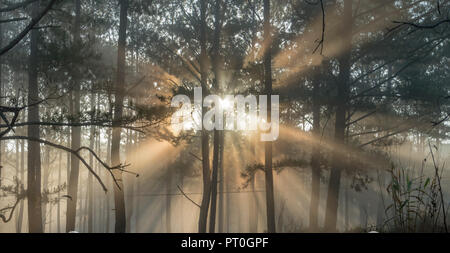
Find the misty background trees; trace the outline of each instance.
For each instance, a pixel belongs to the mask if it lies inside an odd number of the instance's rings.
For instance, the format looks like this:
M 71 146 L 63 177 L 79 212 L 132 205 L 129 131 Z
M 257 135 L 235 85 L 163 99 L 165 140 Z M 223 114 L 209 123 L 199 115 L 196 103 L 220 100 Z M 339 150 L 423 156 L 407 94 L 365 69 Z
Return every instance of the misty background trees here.
M 449 1 L 385 0 L 273 1 L 173 0 L 101 1 L 79 0 L 7 0 L 0 2 L 0 144 L 0 232 L 68 232 L 74 230 L 85 232 L 308 232 L 359 231 L 448 232 L 449 185 L 447 165 L 450 151 L 448 131 L 449 107 Z M 179 93 L 193 97 L 193 87 L 203 87 L 203 95 L 272 94 L 280 96 L 280 135 L 275 142 L 261 142 L 256 131 L 197 131 L 191 126 L 185 131 L 175 133 L 169 124 L 175 108 L 170 107 L 170 99 Z M 208 110 L 203 107 L 200 116 Z

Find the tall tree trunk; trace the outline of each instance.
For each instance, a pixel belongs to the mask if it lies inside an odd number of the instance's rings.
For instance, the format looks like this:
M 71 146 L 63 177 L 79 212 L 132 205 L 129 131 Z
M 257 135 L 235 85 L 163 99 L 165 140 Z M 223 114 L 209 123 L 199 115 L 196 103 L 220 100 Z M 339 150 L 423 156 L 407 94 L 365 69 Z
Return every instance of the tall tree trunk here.
M 230 232 L 231 224 L 231 216 L 232 204 L 232 200 L 230 192 L 231 188 L 231 180 L 234 179 L 233 175 L 231 172 L 232 167 L 228 167 L 228 168 L 225 173 L 225 171 L 224 170 L 224 175 L 225 181 L 224 179 L 225 187 L 224 197 L 225 199 L 225 221 L 226 219 L 225 226 L 225 230 L 224 232 L 228 233 Z M 234 133 L 230 133 L 230 135 L 232 134 Z
M 3 86 L 2 77 L 3 79 L 2 72 L 3 58 L 4 57 L 0 56 L 0 105 L 3 105 Z M 2 186 L 2 170 L 3 166 L 2 162 L 3 144 L 2 140 L 1 142 L 0 140 L 0 186 Z M 2 24 L 0 24 L 0 48 L 2 47 L 3 37 Z M 0 21 L 3 15 L 0 11 Z
M 140 193 L 141 195 L 140 188 L 140 177 L 137 177 L 135 183 L 136 181 L 136 191 L 135 195 L 136 197 L 136 201 L 134 202 L 135 206 L 134 208 L 135 216 L 135 226 L 134 230 L 136 233 L 140 232 L 140 225 L 139 227 L 140 221 Z M 136 132 L 135 135 L 134 139 L 135 141 L 135 149 L 137 149 L 139 144 L 138 143 L 138 139 L 139 133 Z M 137 169 L 139 173 L 139 168 L 137 168 Z
M 341 146 L 343 146 L 345 141 L 346 117 L 347 106 L 349 94 L 350 63 L 352 31 L 352 0 L 344 0 L 344 9 L 342 26 L 343 48 L 343 52 L 339 60 L 340 64 L 339 83 L 337 84 L 338 88 L 336 103 L 335 130 L 335 139 L 336 149 L 341 150 Z M 337 150 L 333 154 L 332 158 L 333 164 L 330 175 L 326 205 L 325 226 L 326 230 L 330 232 L 336 231 L 340 184 L 341 172 L 345 163 L 345 159 Z
M 135 214 L 135 229 L 134 229 L 136 233 L 139 233 L 140 231 L 140 225 L 139 227 L 140 221 L 140 201 L 138 198 L 135 202 L 135 208 L 134 206 Z M 135 195 L 139 197 L 140 195 L 140 180 L 138 177 L 136 180 L 136 191 Z
M 129 233 L 131 232 L 131 222 L 133 214 L 134 191 L 135 181 L 135 177 L 131 175 L 128 176 L 127 185 L 127 191 L 126 208 L 127 212 L 126 213 L 126 232 Z M 131 156 L 127 159 L 132 161 L 135 160 L 131 157 L 133 153 L 133 148 L 132 144 L 133 140 L 133 133 L 129 130 L 127 130 L 127 137 L 126 154 Z M 166 201 L 168 197 L 170 200 L 170 196 L 167 195 Z
M 319 85 L 316 75 L 314 78 L 312 103 L 313 119 L 313 134 L 315 139 L 313 148 L 311 160 L 312 178 L 311 193 L 310 208 L 310 223 L 309 225 L 310 231 L 318 231 L 318 213 L 320 193 L 320 162 L 321 158 L 320 149 L 320 107 L 318 95 L 319 89 Z
M 214 130 L 214 137 L 213 158 L 213 167 L 211 185 L 211 203 L 209 231 L 210 233 L 214 233 L 215 231 L 216 212 L 217 190 L 218 165 L 219 160 L 220 136 L 220 131 L 218 130 Z
M 268 98 L 267 105 L 267 116 L 268 122 L 271 122 L 271 102 L 272 84 L 271 61 L 271 45 L 270 10 L 270 0 L 264 0 L 264 38 L 266 47 L 266 51 L 264 54 L 264 74 L 265 88 L 266 94 Z M 265 171 L 266 197 L 267 219 L 267 223 L 268 231 L 266 232 L 272 233 L 276 233 L 275 222 L 274 193 L 272 165 L 272 142 L 268 140 L 265 144 Z
M 84 187 L 79 187 L 78 190 L 78 196 L 81 196 L 78 198 L 77 196 L 78 204 L 78 211 L 76 214 L 77 219 L 78 217 L 78 222 L 76 222 L 75 230 L 79 231 L 80 232 L 85 232 L 85 221 L 86 209 L 83 207 L 85 206 L 83 202 L 83 193 Z M 85 192 L 84 200 L 86 201 L 87 190 Z M 84 182 L 83 178 L 82 180 L 82 175 L 80 175 L 81 179 L 80 181 Z
M 92 233 L 93 231 L 93 221 L 94 217 L 93 208 L 93 178 L 92 173 L 88 173 L 88 227 L 88 233 Z M 95 126 L 92 125 L 90 128 L 90 142 L 89 146 L 91 150 L 94 150 L 94 143 L 96 139 L 95 132 Z M 91 121 L 94 121 L 95 105 L 96 101 L 95 100 L 95 95 L 92 91 L 91 96 Z M 90 154 L 89 161 L 90 166 L 93 167 L 93 156 L 94 155 Z
M 19 182 L 21 182 L 20 173 L 20 151 L 20 140 L 16 140 L 15 143 L 15 163 L 16 173 L 15 177 L 17 178 Z M 20 233 L 21 228 L 19 228 L 19 222 L 18 217 L 19 213 L 17 211 L 15 214 L 15 219 L 16 233 Z
M 166 222 L 165 220 L 166 229 L 166 233 L 170 233 L 171 231 L 172 224 L 171 217 L 172 211 L 171 204 L 171 192 L 172 178 L 174 175 L 173 171 L 171 167 L 169 167 L 168 170 L 166 178 L 165 187 L 166 185 L 166 210 L 165 214 Z
M 61 231 L 61 217 L 60 219 L 61 213 L 61 195 L 59 191 L 58 193 L 58 198 L 59 200 L 57 204 L 57 233 L 60 233 Z M 58 157 L 59 155 L 58 170 L 58 186 L 61 186 L 62 182 L 62 177 L 61 173 L 62 169 L 62 152 L 59 152 Z
M 71 166 L 68 184 L 68 194 L 70 197 L 67 201 L 66 228 L 66 232 L 69 232 L 75 230 L 76 215 L 76 211 L 78 199 L 78 190 L 79 168 L 79 161 L 76 156 L 72 155 L 70 161 Z M 73 71 L 73 103 L 73 118 L 78 119 L 80 112 L 80 74 L 76 67 Z M 80 35 L 80 23 L 81 5 L 80 0 L 75 0 L 75 8 L 74 37 L 74 44 L 79 45 L 81 40 Z M 71 149 L 76 150 L 80 147 L 81 141 L 81 127 L 72 127 L 71 136 Z
M 50 171 L 49 166 L 50 168 L 50 151 L 48 146 L 45 146 L 44 149 L 44 155 L 43 153 L 44 158 L 43 165 L 44 163 L 43 174 L 43 179 L 42 188 L 45 193 L 48 187 L 49 170 Z M 47 231 L 46 230 L 47 218 L 47 213 L 48 197 L 50 196 L 46 195 L 42 203 L 42 210 L 43 216 L 42 220 L 43 224 L 43 232 Z
M 221 134 L 222 131 L 216 129 L 214 130 L 213 153 L 213 166 L 211 184 L 211 205 L 209 225 L 209 232 L 214 234 L 215 230 L 216 215 L 217 201 L 217 187 L 219 164 L 219 158 L 220 160 L 219 154 Z M 215 0 L 215 21 L 214 23 L 215 27 L 213 40 L 212 59 L 212 66 L 215 78 L 214 86 L 217 91 L 222 91 L 222 87 L 220 66 L 220 44 L 221 24 L 222 26 L 221 17 L 221 8 L 222 0 Z
M 24 141 L 20 141 L 20 151 L 21 149 L 20 156 L 20 180 L 21 184 L 24 184 L 25 176 L 25 170 L 24 166 L 25 158 L 25 154 Z M 19 206 L 17 221 L 17 233 L 21 233 L 22 229 L 23 219 L 24 205 L 24 201 L 22 200 Z
M 257 174 L 255 174 L 251 182 L 250 188 L 252 193 L 250 197 L 250 206 L 249 210 L 250 224 L 250 233 L 257 233 L 258 229 L 258 225 L 259 213 L 257 199 L 258 195 L 256 191 L 257 179 Z M 259 144 L 257 131 L 253 136 L 251 142 L 251 149 L 253 157 L 253 161 L 255 164 L 258 163 L 257 149 L 257 145 Z
M 219 191 L 218 214 L 218 232 L 223 234 L 224 230 L 224 224 L 223 226 L 224 220 L 224 195 L 225 197 L 224 190 L 225 186 L 224 177 L 224 169 L 223 165 L 224 161 L 224 146 L 225 132 L 221 130 L 219 149 L 220 147 L 219 156 L 219 183 L 220 181 L 219 187 Z
M 118 45 L 117 68 L 117 74 L 115 94 L 114 119 L 114 126 L 112 135 L 111 150 L 111 155 L 112 165 L 117 166 L 121 163 L 120 156 L 120 149 L 121 131 L 120 122 L 122 118 L 125 83 L 125 64 L 126 42 L 127 32 L 126 34 L 127 23 L 128 0 L 120 0 L 120 17 L 119 34 Z M 122 176 L 122 172 L 119 170 L 114 170 L 113 173 L 118 185 L 114 184 L 115 221 L 115 233 L 124 233 L 126 229 L 125 201 L 124 200 L 124 186 Z
M 256 174 L 255 174 L 250 183 L 249 205 L 249 233 L 256 233 L 257 231 L 257 214 L 258 212 L 256 204 L 256 198 L 255 200 L 256 195 L 255 190 Z
M 104 223 L 104 216 L 105 212 L 103 211 L 105 207 L 105 205 L 106 195 L 102 195 L 101 199 L 102 200 L 93 202 L 99 207 L 97 208 L 93 208 L 93 217 L 97 217 L 98 218 L 94 219 L 93 225 L 93 227 L 94 231 L 96 226 L 97 227 L 97 231 L 100 232 L 104 232 L 104 227 L 102 226 Z M 95 149 L 97 153 L 97 154 L 101 155 L 100 140 L 100 138 L 101 134 L 99 129 L 98 135 L 96 132 L 95 147 Z M 103 174 L 106 172 L 101 168 L 101 167 L 99 163 L 94 163 L 96 164 L 96 168 L 101 178 L 104 178 Z M 98 193 L 93 185 L 93 189 L 92 200 L 97 199 L 99 198 Z M 97 93 L 97 103 L 100 103 L 99 93 L 98 95 Z
M 28 165 L 27 182 L 28 209 L 29 233 L 43 233 L 42 224 L 41 193 L 41 168 L 40 145 L 38 142 L 29 141 L 28 146 L 28 158 L 27 167 Z M 28 105 L 33 105 L 28 108 L 28 121 L 33 122 L 39 121 L 39 105 L 35 103 L 39 102 L 38 77 L 38 60 L 37 56 L 39 33 L 39 29 L 33 29 L 30 33 L 30 52 L 28 74 L 29 74 L 28 87 Z M 34 138 L 39 138 L 40 134 L 38 125 L 28 125 L 28 136 Z M 33 5 L 33 14 L 38 14 L 39 2 L 35 2 Z
M 345 205 L 344 222 L 344 227 L 345 231 L 348 231 L 349 227 L 349 192 L 350 184 L 347 179 L 346 181 L 345 190 Z
M 25 141 L 21 139 L 20 144 L 20 180 L 21 184 L 25 184 Z M 17 220 L 17 232 L 21 234 L 23 221 L 24 205 L 24 200 L 22 200 L 19 205 L 18 215 Z M 21 119 L 22 121 L 26 117 L 22 114 Z
M 84 192 L 84 202 L 81 196 L 79 202 L 79 210 L 78 214 L 79 222 L 79 231 L 82 232 L 86 232 L 87 230 L 87 225 L 88 201 L 88 197 L 89 191 L 85 186 L 83 187 L 79 187 L 79 195 L 82 196 Z M 86 182 L 86 181 L 82 179 L 82 173 L 81 172 L 80 179 L 81 177 L 80 182 Z M 86 179 L 88 179 L 88 175 L 86 175 Z M 88 174 L 90 173 L 85 173 Z
M 209 146 L 209 136 L 207 132 L 203 127 L 203 116 L 206 112 L 205 108 L 202 106 L 201 134 L 202 156 L 202 165 L 203 187 L 203 191 L 199 217 L 198 232 L 201 233 L 205 233 L 207 224 L 209 204 L 210 202 L 210 190 L 211 182 L 210 173 Z M 200 43 L 201 47 L 200 64 L 201 79 L 202 95 L 202 102 L 207 90 L 207 76 L 208 72 L 207 69 L 206 26 L 206 17 L 207 5 L 206 0 L 200 0 L 201 23 L 200 28 Z
M 108 233 L 110 232 L 110 209 L 111 211 L 110 204 L 110 196 L 109 192 L 106 196 L 106 205 L 105 209 L 106 215 L 106 224 L 105 228 L 107 234 Z M 112 139 L 111 135 L 111 131 L 109 128 L 107 131 L 108 140 L 107 141 L 107 160 L 110 165 L 111 163 L 111 149 L 108 147 L 111 147 L 111 139 Z M 107 185 L 110 186 L 111 186 L 111 178 L 108 176 L 106 180 L 107 180 Z

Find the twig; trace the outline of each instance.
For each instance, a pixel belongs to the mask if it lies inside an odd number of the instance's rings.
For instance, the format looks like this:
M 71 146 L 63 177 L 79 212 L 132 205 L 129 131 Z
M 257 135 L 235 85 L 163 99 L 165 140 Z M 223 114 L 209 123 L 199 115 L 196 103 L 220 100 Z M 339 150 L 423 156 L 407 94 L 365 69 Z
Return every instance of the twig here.
M 435 28 L 440 25 L 446 23 L 450 23 L 450 19 L 445 19 L 430 25 L 423 25 L 417 24 L 410 22 L 394 21 L 392 22 L 399 25 L 392 29 L 394 30 L 402 26 L 406 26 L 405 25 L 413 27 L 419 29 L 431 29 Z
M 10 5 L 7 7 L 3 7 L 5 8 L 0 9 L 0 12 L 8 12 L 13 11 L 17 9 L 25 7 L 30 4 L 39 0 L 27 0 L 22 2 Z
M 142 83 L 142 81 L 144 81 L 146 77 L 145 75 L 143 76 L 136 82 L 130 87 L 126 90 L 125 94 L 130 94 L 133 89 L 134 89 Z
M 51 146 L 55 148 L 63 150 L 72 154 L 78 158 L 94 176 L 100 184 L 102 188 L 105 192 L 107 192 L 107 188 L 106 187 L 98 175 L 92 168 L 84 159 L 78 152 L 81 149 L 77 150 L 73 150 L 64 146 L 47 141 L 42 139 L 26 136 L 5 136 L 0 138 L 0 140 L 27 140 L 36 142 L 41 143 L 45 145 Z M 110 172 L 116 185 L 118 185 L 116 180 L 114 176 L 112 175 L 111 170 L 113 169 L 117 169 L 117 167 L 124 167 L 121 165 L 119 165 L 115 167 L 111 167 L 107 166 L 104 162 L 100 163 Z
M 201 162 L 204 161 L 202 159 L 193 153 L 191 152 L 188 153 L 193 156 L 195 158 Z
M 321 39 L 322 40 L 318 41 L 318 45 L 316 47 L 313 52 L 313 55 L 316 52 L 319 47 L 321 48 L 320 51 L 320 55 L 324 54 L 323 53 L 324 44 L 325 28 L 325 12 L 323 2 L 323 0 L 320 0 L 322 15 L 322 30 Z
M 447 116 L 440 120 L 436 122 L 430 122 L 433 123 L 433 126 L 436 126 L 442 123 L 448 119 L 450 118 L 450 113 L 448 113 Z
M 5 223 L 9 222 L 11 219 L 15 209 L 19 202 L 20 202 L 21 198 L 17 198 L 15 204 L 13 206 L 4 208 L 2 209 L 0 209 L 0 216 L 1 220 Z M 10 213 L 8 218 L 6 218 L 6 216 L 1 213 L 4 211 L 8 210 L 11 209 Z
M 200 208 L 201 208 L 201 206 L 195 202 L 185 194 L 179 185 L 177 185 L 177 187 L 184 196 L 195 205 Z
M 56 2 L 58 0 L 51 0 L 50 2 L 41 13 L 32 19 L 31 21 L 23 31 L 14 39 L 7 45 L 4 47 L 0 49 L 0 56 L 2 55 L 11 49 L 21 41 L 28 33 L 45 15 L 51 8 Z
M 21 18 L 15 18 L 0 20 L 0 24 L 5 23 L 20 21 L 28 19 L 24 17 L 19 17 Z
M 353 121 L 346 124 L 346 126 L 349 126 L 355 123 L 368 117 L 377 112 L 376 110 L 374 111 L 373 111 L 364 115 L 357 119 L 353 120 Z

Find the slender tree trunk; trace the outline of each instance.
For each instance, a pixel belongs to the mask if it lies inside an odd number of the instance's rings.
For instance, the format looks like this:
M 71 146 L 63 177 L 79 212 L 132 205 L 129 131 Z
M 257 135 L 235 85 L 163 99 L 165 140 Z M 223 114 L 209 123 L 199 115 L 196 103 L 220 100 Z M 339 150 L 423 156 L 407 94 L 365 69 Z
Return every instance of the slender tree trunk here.
M 57 204 L 57 233 L 60 233 L 61 231 L 61 217 L 60 219 L 61 213 L 61 207 L 60 209 L 61 203 L 61 195 L 59 191 L 58 194 L 58 198 L 59 200 Z M 59 152 L 58 157 L 59 155 L 58 170 L 58 186 L 61 186 L 62 182 L 62 177 L 61 173 L 62 169 L 62 152 Z
M 218 165 L 219 161 L 220 136 L 220 132 L 218 130 L 214 130 L 214 139 L 213 160 L 213 169 L 212 173 L 211 190 L 211 203 L 210 218 L 209 223 L 210 221 L 209 232 L 214 234 L 215 230 L 216 212 L 217 190 Z
M 258 212 L 256 204 L 255 196 L 255 188 L 256 174 L 255 174 L 250 183 L 249 205 L 249 233 L 256 233 L 257 231 L 257 212 Z
M 377 221 L 376 219 L 377 230 L 382 230 L 383 228 L 384 220 L 385 216 L 385 212 L 384 191 L 385 187 L 384 176 L 384 171 L 382 170 L 381 169 L 378 173 L 379 195 L 379 200 L 377 206 Z
M 24 140 L 20 140 L 20 180 L 21 184 L 25 185 L 25 144 Z M 21 234 L 23 221 L 24 205 L 24 200 L 22 200 L 19 205 L 18 215 L 17 220 L 17 232 Z M 24 120 L 24 115 L 22 115 L 20 120 Z
M 221 138 L 220 143 L 219 148 L 220 146 L 219 157 L 219 191 L 218 214 L 218 232 L 223 234 L 224 230 L 224 200 L 225 200 L 224 195 L 225 197 L 224 190 L 225 186 L 224 177 L 224 165 L 223 167 L 224 159 L 224 144 L 225 132 L 221 130 L 220 140 Z
M 20 144 L 20 140 L 16 140 L 15 143 L 15 160 L 16 176 L 15 176 L 21 184 L 20 171 Z M 15 214 L 15 221 L 16 229 L 16 233 L 20 233 L 22 227 L 19 228 L 19 222 L 21 226 L 21 223 L 18 219 L 19 214 L 17 211 Z
M 83 191 L 84 187 L 79 187 L 78 190 L 78 196 L 81 196 L 78 198 L 77 196 L 78 202 L 78 211 L 76 216 L 78 219 L 78 225 L 75 226 L 75 230 L 79 231 L 80 232 L 85 232 L 85 223 L 86 209 L 84 208 L 86 203 L 87 191 L 86 189 L 84 198 L 85 202 L 84 204 L 83 201 L 83 197 L 82 199 L 83 193 Z M 84 182 L 85 182 L 82 177 L 82 173 L 80 176 L 81 180 L 79 181 Z
M 28 141 L 28 172 L 27 179 L 28 209 L 29 231 L 31 233 L 43 233 L 42 222 L 41 195 L 41 169 L 40 144 L 36 142 Z M 28 105 L 33 105 L 28 108 L 28 121 L 39 121 L 39 105 L 35 103 L 39 102 L 38 77 L 38 56 L 37 56 L 39 33 L 39 29 L 33 29 L 30 33 L 30 52 L 28 74 L 29 74 L 28 87 Z M 35 138 L 40 138 L 39 125 L 28 125 L 28 136 Z M 38 14 L 39 2 L 35 2 L 33 5 L 33 14 Z
M 44 155 L 44 160 L 43 165 L 44 163 L 43 174 L 43 180 L 42 187 L 44 192 L 47 190 L 48 186 L 49 171 L 50 161 L 50 151 L 48 147 L 49 146 L 45 147 L 44 148 L 44 152 L 43 157 Z M 43 225 L 43 232 L 47 231 L 46 230 L 47 218 L 47 213 L 48 199 L 46 199 L 50 196 L 46 196 L 43 201 L 42 204 L 42 211 L 43 215 L 42 219 Z
M 93 231 L 93 221 L 94 217 L 93 208 L 93 178 L 92 173 L 88 173 L 88 227 L 88 233 L 92 233 Z M 92 125 L 90 128 L 90 143 L 89 145 L 92 150 L 94 150 L 94 143 L 96 139 L 95 132 L 95 126 Z M 91 114 L 92 112 L 91 120 L 94 121 L 95 103 L 96 103 L 95 99 L 95 95 L 92 91 L 91 96 Z M 93 167 L 93 156 L 94 155 L 90 154 L 89 161 L 90 166 Z
M 140 201 L 138 198 L 136 202 L 135 200 L 135 232 L 138 233 L 140 232 L 140 225 L 139 227 L 140 221 Z M 140 196 L 140 182 L 139 177 L 136 181 L 136 196 Z
M 134 210 L 133 209 L 134 195 L 135 177 L 131 175 L 128 176 L 127 185 L 127 189 L 126 210 L 127 210 L 126 217 L 126 232 L 129 233 L 131 232 L 131 222 Z M 132 142 L 133 140 L 133 133 L 129 130 L 127 130 L 127 146 L 126 144 L 127 155 L 132 156 L 133 152 Z M 129 158 L 129 160 L 134 160 L 133 158 Z M 171 196 L 166 196 L 169 197 Z
M 211 184 L 211 205 L 209 225 L 209 232 L 214 234 L 215 230 L 216 215 L 217 201 L 217 187 L 219 164 L 219 154 L 221 134 L 222 130 L 214 130 L 213 153 L 213 166 Z M 216 0 L 215 3 L 215 23 L 214 21 L 215 26 L 213 42 L 212 59 L 212 66 L 215 77 L 215 81 L 214 86 L 217 91 L 222 91 L 222 87 L 220 66 L 220 54 L 219 50 L 220 46 L 221 22 L 221 0 Z
M 3 58 L 4 57 L 0 56 L 0 105 L 3 105 L 3 79 L 2 72 Z M 2 159 L 3 147 L 3 143 L 4 142 L 0 141 L 0 186 L 2 186 L 2 167 L 3 169 Z M 2 47 L 3 41 L 3 37 L 2 24 L 0 24 L 0 48 Z M 0 11 L 0 19 L 1 21 L 3 15 Z
M 93 208 L 93 217 L 98 217 L 93 221 L 94 231 L 96 226 L 97 227 L 97 231 L 100 232 L 104 232 L 104 227 L 102 226 L 104 223 L 104 216 L 105 212 L 103 211 L 105 207 L 105 205 L 106 195 L 101 195 L 101 197 L 99 197 L 98 192 L 94 186 L 93 185 L 93 190 L 92 199 L 100 199 L 102 200 L 93 202 L 99 207 L 97 208 Z M 101 155 L 100 140 L 101 133 L 99 128 L 99 132 L 94 135 L 96 135 L 95 144 L 95 149 L 97 153 L 97 154 Z M 98 172 L 100 177 L 104 179 L 104 174 L 105 172 L 101 167 L 99 163 L 95 163 Z M 100 103 L 100 99 L 97 93 L 97 103 Z
M 256 231 L 256 224 L 255 215 L 257 212 L 256 207 L 255 190 L 256 172 L 251 179 L 249 186 L 251 192 L 249 193 L 248 200 L 249 205 L 248 212 L 249 210 L 248 217 L 249 217 L 248 230 L 249 233 L 255 233 Z M 257 163 L 256 150 L 256 143 L 257 134 L 253 134 L 250 141 L 249 147 L 252 154 L 252 158 L 251 162 L 255 164 Z
M 259 214 L 257 198 L 258 198 L 258 193 L 256 192 L 257 182 L 258 182 L 257 178 L 257 174 L 255 174 L 251 183 L 251 189 L 252 193 L 251 200 L 251 207 L 249 215 L 250 215 L 250 224 L 251 222 L 250 229 L 250 233 L 257 233 L 258 231 Z M 252 146 L 253 162 L 256 163 L 258 162 L 257 151 L 257 145 L 259 144 L 258 137 L 259 137 L 257 133 L 254 133 L 252 139 Z
M 137 177 L 135 180 L 136 188 L 134 196 L 135 194 L 134 208 L 133 206 L 134 212 L 135 216 L 134 214 L 135 225 L 134 230 L 136 233 L 140 232 L 140 226 L 139 228 L 140 220 L 140 177 Z M 137 132 L 135 132 L 134 137 L 134 148 L 136 151 L 139 145 L 138 143 L 139 137 L 139 133 Z M 136 172 L 139 173 L 139 168 L 136 168 Z M 137 158 L 135 155 L 135 159 Z
M 125 63 L 126 43 L 126 39 L 128 0 L 120 0 L 120 16 L 119 35 L 118 46 L 117 69 L 116 90 L 114 112 L 114 126 L 112 135 L 111 150 L 111 155 L 112 165 L 116 166 L 121 163 L 120 156 L 120 147 L 121 133 L 120 122 L 122 117 L 123 109 L 125 78 Z M 119 170 L 114 170 L 113 173 L 118 185 L 114 184 L 115 221 L 115 233 L 122 233 L 126 232 L 126 217 L 125 212 L 124 189 L 122 176 L 122 172 Z
M 70 153 L 67 152 L 66 155 L 66 167 L 67 165 L 66 172 L 66 181 L 67 187 L 70 180 L 70 165 L 71 157 Z M 73 108 L 72 104 L 73 104 L 71 99 L 70 98 L 69 105 L 69 113 L 72 114 L 73 114 Z M 69 134 L 67 138 L 68 138 L 67 145 L 70 146 L 71 146 L 71 134 Z M 70 127 L 68 127 L 68 132 L 71 132 Z M 67 191 L 68 193 L 68 188 Z
M 78 199 L 78 190 L 79 168 L 79 160 L 72 154 L 71 159 L 70 174 L 68 184 L 68 194 L 70 197 L 67 201 L 66 228 L 66 232 L 69 232 L 75 230 L 76 215 L 76 211 Z M 80 110 L 80 72 L 73 68 L 74 73 L 73 74 L 74 79 L 73 82 L 73 108 L 74 118 L 77 119 L 79 118 Z M 79 46 L 80 42 L 80 23 L 81 5 L 80 0 L 75 0 L 75 11 L 74 36 L 74 44 Z M 80 147 L 81 141 L 81 127 L 72 127 L 71 138 L 71 149 L 76 150 Z
M 348 231 L 349 227 L 349 190 L 350 186 L 348 182 L 348 180 L 345 181 L 347 181 L 345 191 L 345 212 L 344 217 L 345 221 L 344 223 L 345 231 Z
M 319 141 L 320 139 L 320 105 L 318 100 L 319 84 L 317 78 L 315 77 L 313 88 L 313 106 L 313 133 L 315 140 L 313 148 L 311 160 L 312 178 L 311 194 L 310 211 L 310 231 L 318 231 L 318 215 L 320 192 L 320 162 L 321 158 Z
M 106 228 L 106 233 L 109 233 L 110 231 L 110 209 L 111 211 L 110 202 L 110 194 L 107 194 L 106 199 L 106 206 L 105 210 L 106 214 L 106 225 L 105 230 Z M 111 135 L 111 131 L 109 128 L 107 131 L 108 135 L 107 147 L 107 160 L 110 165 L 111 163 L 111 149 L 108 147 L 111 147 L 111 139 L 112 139 Z M 111 186 L 111 179 L 108 175 L 107 180 L 108 187 L 109 186 Z
M 345 139 L 346 119 L 346 115 L 349 92 L 350 64 L 352 29 L 352 0 L 344 0 L 344 8 L 342 28 L 343 46 L 344 44 L 343 53 L 339 60 L 340 64 L 340 69 L 336 107 L 335 130 L 335 142 L 338 148 L 344 145 Z M 331 169 L 326 206 L 325 225 L 326 230 L 330 232 L 336 231 L 339 194 L 341 175 L 341 171 L 345 165 L 345 159 L 340 152 L 334 152 L 332 159 L 333 163 L 333 168 Z
M 202 105 L 202 121 L 201 119 L 202 127 L 201 134 L 202 156 L 202 165 L 203 187 L 203 192 L 201 205 L 200 209 L 198 229 L 198 233 L 205 233 L 207 224 L 208 217 L 208 213 L 210 198 L 210 192 L 211 183 L 210 172 L 209 145 L 209 136 L 207 132 L 203 127 L 203 116 L 206 111 Z M 202 95 L 202 102 L 207 90 L 207 69 L 206 26 L 206 17 L 207 5 L 206 0 L 200 0 L 201 23 L 200 28 L 200 43 L 201 47 L 200 64 L 201 79 Z
M 20 180 L 22 184 L 24 184 L 25 176 L 25 170 L 24 165 L 25 161 L 25 157 L 24 140 L 20 141 L 20 150 L 21 148 L 20 157 Z M 24 203 L 24 200 L 22 200 L 19 206 L 17 221 L 17 232 L 21 234 L 23 221 Z
M 140 188 L 140 178 L 138 177 L 135 182 L 136 182 L 136 191 L 135 196 L 138 198 L 136 198 L 134 210 L 135 214 L 135 232 L 138 233 L 140 232 L 140 225 L 139 227 L 140 221 L 140 193 L 141 195 Z M 138 134 L 136 132 L 136 148 L 137 146 L 137 136 Z
M 231 211 L 232 203 L 231 194 L 229 193 L 231 189 L 231 181 L 233 178 L 231 171 L 232 167 L 229 167 L 226 171 L 226 173 L 224 170 L 224 176 L 225 180 L 224 181 L 225 185 L 225 189 L 224 196 L 226 205 L 225 206 L 225 211 L 226 209 L 225 215 L 225 219 L 226 221 L 225 226 L 225 230 L 224 232 L 228 233 L 230 232 L 231 222 Z
M 265 88 L 266 94 L 268 98 L 267 105 L 267 114 L 268 122 L 272 121 L 271 120 L 271 102 L 272 84 L 271 61 L 271 44 L 270 11 L 270 0 L 264 0 L 264 38 L 266 46 L 266 51 L 264 54 L 264 70 Z M 272 165 L 272 142 L 268 140 L 265 144 L 265 164 L 266 196 L 267 218 L 267 223 L 268 231 L 266 232 L 272 233 L 276 233 L 275 222 L 274 193 Z
M 170 233 L 171 231 L 172 224 L 171 217 L 172 211 L 171 204 L 171 192 L 172 178 L 174 173 L 172 172 L 172 168 L 169 167 L 167 173 L 165 186 L 166 188 L 166 198 L 165 202 L 166 206 L 165 218 L 166 218 L 165 222 L 166 228 L 166 233 Z
M 22 184 L 25 185 L 25 141 L 23 140 L 20 141 L 21 146 L 20 163 L 20 172 L 21 174 L 20 179 Z M 20 233 L 22 229 L 23 220 L 24 206 L 24 201 L 26 200 L 22 200 L 19 206 L 18 222 L 18 226 L 19 230 L 18 233 Z M 22 115 L 21 119 L 23 120 L 25 117 Z

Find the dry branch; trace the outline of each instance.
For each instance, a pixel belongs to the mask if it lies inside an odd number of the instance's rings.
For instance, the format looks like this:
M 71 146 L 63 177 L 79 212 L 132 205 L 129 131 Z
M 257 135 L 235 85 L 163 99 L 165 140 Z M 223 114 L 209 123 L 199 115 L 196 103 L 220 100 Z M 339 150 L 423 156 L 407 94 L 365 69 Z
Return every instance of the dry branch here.
M 12 48 L 16 45 L 27 35 L 29 31 L 33 29 L 33 28 L 45 15 L 51 8 L 56 2 L 58 0 L 51 0 L 49 4 L 46 6 L 42 12 L 31 20 L 31 21 L 24 30 L 7 45 L 4 47 L 0 49 L 0 56 L 12 49 Z
M 25 140 L 32 141 L 44 144 L 70 153 L 77 157 L 86 167 L 93 175 L 100 184 L 103 190 L 107 193 L 107 189 L 105 185 L 98 175 L 79 153 L 83 149 L 87 149 L 92 153 L 93 151 L 86 147 L 82 147 L 77 150 L 73 150 L 67 147 L 47 141 L 42 139 L 25 136 L 5 136 L 0 138 L 0 140 Z M 95 154 L 96 159 L 109 171 L 115 183 L 119 188 L 116 178 L 112 175 L 112 170 L 117 169 L 124 171 L 126 171 L 122 168 L 127 167 L 120 164 L 116 166 L 112 167 L 109 166 L 105 163 Z

